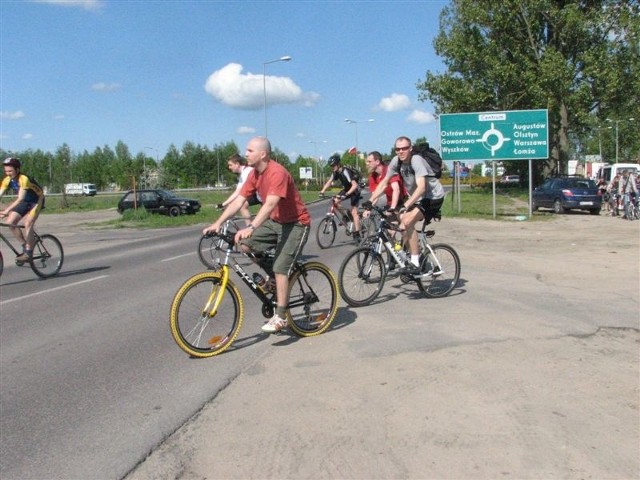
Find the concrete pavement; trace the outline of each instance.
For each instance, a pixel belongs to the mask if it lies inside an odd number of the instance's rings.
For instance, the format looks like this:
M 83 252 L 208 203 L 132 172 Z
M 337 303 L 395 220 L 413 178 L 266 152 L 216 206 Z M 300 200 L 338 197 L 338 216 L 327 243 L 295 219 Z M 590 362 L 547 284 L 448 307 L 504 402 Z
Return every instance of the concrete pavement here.
M 624 479 L 640 477 L 640 380 L 640 307 L 640 223 L 573 213 L 538 222 L 445 220 L 437 226 L 436 240 L 454 245 L 463 261 L 459 287 L 446 299 L 420 299 L 416 287 L 390 280 L 376 304 L 354 310 L 343 304 L 332 330 L 318 337 L 300 339 L 286 333 L 269 337 L 272 348 L 213 398 L 196 416 L 156 449 L 126 478 L 130 479 L 261 478 L 313 479 L 426 478 L 577 478 Z M 345 247 L 329 251 L 322 259 L 337 271 Z M 243 339 L 257 333 L 246 331 L 226 355 L 242 355 Z M 206 359 L 214 369 L 216 358 Z

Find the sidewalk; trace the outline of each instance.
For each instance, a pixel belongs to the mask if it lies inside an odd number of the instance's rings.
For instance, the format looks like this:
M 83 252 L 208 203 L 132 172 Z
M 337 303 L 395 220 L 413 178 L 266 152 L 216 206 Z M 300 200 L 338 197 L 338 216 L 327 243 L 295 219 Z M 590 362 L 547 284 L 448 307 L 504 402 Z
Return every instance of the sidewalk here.
M 350 310 L 344 303 L 333 329 L 318 337 L 302 339 L 285 334 L 270 337 L 271 352 L 238 376 L 190 421 L 150 455 L 127 479 L 257 478 L 324 479 L 450 478 L 455 479 L 534 478 L 577 478 L 624 479 L 640 477 L 639 352 L 640 223 L 578 214 L 541 222 L 493 222 L 449 220 L 438 226 L 436 239 L 452 244 L 460 254 L 463 269 L 459 288 L 448 299 L 419 299 L 416 287 L 389 281 L 376 305 Z M 232 350 L 224 355 L 241 355 Z

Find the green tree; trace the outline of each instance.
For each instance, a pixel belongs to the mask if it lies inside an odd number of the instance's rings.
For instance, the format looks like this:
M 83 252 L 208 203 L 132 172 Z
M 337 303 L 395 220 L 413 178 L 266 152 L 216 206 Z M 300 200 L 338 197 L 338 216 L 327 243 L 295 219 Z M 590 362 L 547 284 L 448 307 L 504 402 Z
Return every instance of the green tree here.
M 436 52 L 443 57 L 447 70 L 443 73 L 427 72 L 425 80 L 417 85 L 420 100 L 431 100 L 440 113 L 548 108 L 549 112 L 550 157 L 545 169 L 565 172 L 571 148 L 569 139 L 581 137 L 611 118 L 640 117 L 640 101 L 628 92 L 640 92 L 640 57 L 638 53 L 640 34 L 640 6 L 634 0 L 602 0 L 580 1 L 554 0 L 506 0 L 499 2 L 488 0 L 453 0 L 441 11 L 440 30 L 434 42 Z M 638 138 L 625 140 L 625 148 L 638 151 Z

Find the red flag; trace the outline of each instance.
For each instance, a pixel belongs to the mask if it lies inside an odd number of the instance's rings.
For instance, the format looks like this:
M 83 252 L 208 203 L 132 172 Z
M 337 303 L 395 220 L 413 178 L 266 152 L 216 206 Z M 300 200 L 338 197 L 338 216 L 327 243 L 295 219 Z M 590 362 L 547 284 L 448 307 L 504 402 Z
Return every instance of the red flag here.
M 357 149 L 355 146 L 353 147 L 347 151 L 349 152 L 347 153 L 354 155 L 357 153 Z

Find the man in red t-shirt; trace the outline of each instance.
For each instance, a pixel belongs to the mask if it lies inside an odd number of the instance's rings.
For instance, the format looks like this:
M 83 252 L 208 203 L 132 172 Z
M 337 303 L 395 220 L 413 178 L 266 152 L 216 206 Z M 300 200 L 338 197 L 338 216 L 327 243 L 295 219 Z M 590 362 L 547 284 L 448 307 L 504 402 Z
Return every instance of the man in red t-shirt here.
M 266 272 L 275 277 L 277 306 L 275 314 L 261 329 L 268 333 L 275 333 L 287 326 L 286 313 L 289 301 L 288 290 L 288 278 L 292 267 L 307 241 L 311 220 L 309 213 L 300 196 L 292 177 L 284 167 L 271 159 L 271 144 L 265 137 L 255 137 L 248 142 L 245 156 L 248 164 L 254 169 L 243 185 L 237 198 L 230 203 L 216 222 L 203 230 L 204 234 L 217 232 L 222 224 L 239 210 L 247 199 L 257 193 L 264 203 L 252 222 L 245 228 L 237 232 L 235 239 L 245 253 L 252 251 L 260 253 L 275 245 L 276 249 L 272 272 Z
M 369 188 L 370 192 L 374 192 L 379 183 L 385 178 L 387 171 L 387 165 L 384 164 L 381 154 L 377 151 L 370 152 L 365 161 L 369 174 Z M 390 179 L 384 191 L 386 198 L 389 210 L 394 211 L 401 207 L 404 199 L 407 194 L 401 178 L 399 174 L 395 174 Z

